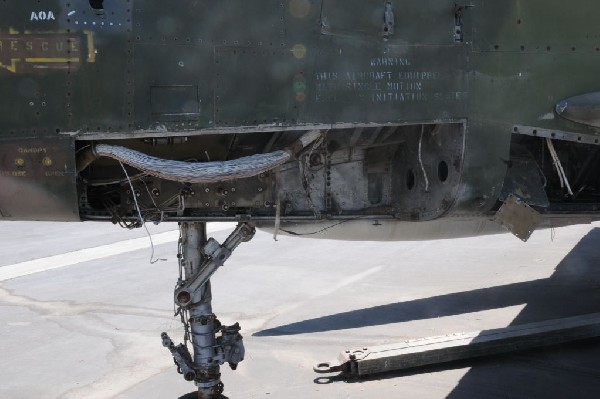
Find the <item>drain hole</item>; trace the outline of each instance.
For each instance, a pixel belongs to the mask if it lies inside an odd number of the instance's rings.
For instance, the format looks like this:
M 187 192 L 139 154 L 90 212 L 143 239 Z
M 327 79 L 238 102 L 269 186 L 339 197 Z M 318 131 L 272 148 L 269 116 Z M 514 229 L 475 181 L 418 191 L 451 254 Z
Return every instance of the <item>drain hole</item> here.
M 103 4 L 104 0 L 89 0 L 89 3 L 92 9 L 94 9 L 96 14 L 99 15 L 103 15 L 104 13 L 104 8 Z
M 448 165 L 445 161 L 441 161 L 438 165 L 438 177 L 440 181 L 440 182 L 444 182 L 448 179 L 449 173 L 449 169 Z
M 408 190 L 412 190 L 414 188 L 415 184 L 415 175 L 413 170 L 412 169 L 408 169 L 406 177 L 406 185 L 408 189 Z

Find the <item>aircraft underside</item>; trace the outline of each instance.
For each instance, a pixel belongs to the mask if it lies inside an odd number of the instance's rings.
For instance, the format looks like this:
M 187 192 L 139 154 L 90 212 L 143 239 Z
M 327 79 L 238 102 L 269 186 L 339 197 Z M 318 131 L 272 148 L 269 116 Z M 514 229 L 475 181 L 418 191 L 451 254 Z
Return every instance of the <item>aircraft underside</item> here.
M 211 135 L 191 137 L 180 136 L 112 141 L 81 141 L 77 143 L 79 178 L 79 213 L 83 220 L 103 220 L 131 227 L 139 223 L 138 208 L 144 220 L 152 222 L 177 221 L 255 221 L 266 227 L 273 224 L 298 225 L 305 234 L 309 226 L 330 227 L 325 235 L 336 239 L 335 225 L 340 222 L 362 222 L 366 225 L 394 224 L 398 234 L 354 233 L 354 239 L 384 240 L 442 238 L 450 236 L 442 229 L 438 235 L 430 228 L 422 234 L 413 222 L 453 223 L 468 226 L 460 235 L 474 235 L 499 231 L 491 227 L 494 215 L 510 195 L 515 195 L 543 216 L 542 228 L 594 220 L 600 208 L 600 182 L 595 172 L 600 162 L 597 143 L 582 143 L 582 134 L 571 139 L 544 137 L 524 128 L 510 136 L 510 155 L 501 161 L 506 165 L 507 173 L 492 207 L 485 207 L 490 198 L 471 198 L 468 207 L 460 205 L 463 198 L 469 196 L 469 188 L 462 180 L 465 153 L 475 150 L 467 147 L 468 122 L 459 121 L 451 123 L 434 123 L 406 125 L 358 126 L 345 128 Z M 173 168 L 173 176 L 160 175 L 162 157 L 195 163 L 203 168 L 190 173 L 211 175 L 210 165 L 223 169 L 241 163 L 232 175 L 197 178 L 195 183 L 189 176 L 177 175 L 177 162 L 165 166 Z M 124 147 L 130 151 L 113 158 L 93 156 L 93 149 L 103 142 L 110 148 Z M 135 168 L 135 152 L 157 158 L 141 167 Z M 293 150 L 295 142 L 312 134 L 310 142 Z M 293 152 L 289 159 L 277 160 L 277 153 Z
M 152 221 L 181 220 L 234 220 L 247 217 L 254 220 L 311 221 L 324 219 L 385 218 L 406 221 L 433 220 L 446 214 L 455 204 L 458 195 L 465 145 L 465 122 L 443 124 L 395 125 L 312 130 L 314 136 L 306 146 L 295 151 L 290 160 L 243 179 L 238 176 L 224 176 L 222 181 L 190 183 L 181 175 L 178 181 L 168 180 L 131 168 L 129 173 L 137 200 L 146 219 Z M 216 161 L 222 170 L 245 156 L 245 168 L 252 169 L 256 160 L 251 157 L 267 156 L 288 149 L 308 131 L 287 131 L 285 132 L 230 134 L 193 137 L 174 137 L 106 143 L 112 145 L 118 144 L 159 158 L 166 153 L 171 158 L 201 163 L 205 167 Z M 137 214 L 128 180 L 118 162 L 107 158 L 91 162 L 81 174 L 80 195 L 80 210 L 82 218 L 121 221 Z M 82 151 L 99 144 L 81 142 Z

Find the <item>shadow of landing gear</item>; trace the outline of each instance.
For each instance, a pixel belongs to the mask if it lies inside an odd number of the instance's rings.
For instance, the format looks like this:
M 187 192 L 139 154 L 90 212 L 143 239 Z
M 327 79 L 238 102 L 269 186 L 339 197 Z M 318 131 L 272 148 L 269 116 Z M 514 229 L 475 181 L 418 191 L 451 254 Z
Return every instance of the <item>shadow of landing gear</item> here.
M 198 392 L 196 391 L 194 392 L 192 392 L 179 397 L 178 399 L 198 399 Z M 218 396 L 213 399 L 230 399 L 222 394 Z

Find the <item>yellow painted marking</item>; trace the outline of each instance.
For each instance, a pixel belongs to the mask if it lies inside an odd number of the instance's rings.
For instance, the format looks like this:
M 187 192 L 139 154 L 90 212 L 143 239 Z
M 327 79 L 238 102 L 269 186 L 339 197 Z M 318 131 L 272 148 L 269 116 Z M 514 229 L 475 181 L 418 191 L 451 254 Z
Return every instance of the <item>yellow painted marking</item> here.
M 30 63 L 59 63 L 76 62 L 80 62 L 79 58 L 27 58 L 26 57 L 25 62 Z
M 306 17 L 309 13 L 311 8 L 311 3 L 307 0 L 290 0 L 289 7 L 289 12 L 294 16 L 298 18 L 302 18 Z
M 53 163 L 52 159 L 48 157 L 46 157 L 42 160 L 42 164 L 46 167 L 48 167 L 52 165 Z
M 5 65 L 1 63 L 0 64 L 0 68 L 3 68 L 11 72 L 16 73 L 16 63 L 22 61 L 19 59 L 12 59 L 11 61 L 11 65 Z
M 301 59 L 305 57 L 307 52 L 307 48 L 302 44 L 297 44 L 292 47 L 292 52 L 295 58 L 296 57 L 297 59 Z
M 26 161 L 22 158 L 17 158 L 15 161 L 15 165 L 20 166 L 24 166 L 25 162 Z
M 47 153 L 47 149 L 44 147 L 19 147 L 17 151 L 21 154 L 32 154 Z
M 90 63 L 95 63 L 96 59 L 96 51 L 94 41 L 94 33 L 93 31 L 85 30 L 84 33 L 87 37 L 88 59 L 86 60 Z
M 27 172 L 25 171 L 6 171 L 2 170 L 1 172 L 0 170 L 0 176 L 17 177 L 25 177 L 27 176 Z
M 60 30 L 40 31 L 34 31 L 26 30 L 25 29 L 24 34 L 64 34 L 71 33 L 67 30 Z M 14 34 L 18 34 L 17 30 L 16 33 Z
M 4 69 L 13 73 L 19 73 L 17 63 L 22 62 L 29 64 L 41 64 L 43 65 L 34 65 L 34 68 L 52 68 L 46 64 L 55 64 L 57 69 L 63 66 L 57 64 L 81 63 L 82 61 L 78 54 L 80 50 L 80 39 L 73 35 L 66 41 L 69 48 L 67 49 L 60 36 L 69 32 L 62 30 L 43 32 L 35 32 L 27 31 L 22 36 L 19 31 L 13 28 L 8 28 L 12 38 L 5 38 L 5 45 L 10 44 L 10 49 L 14 58 L 11 58 L 10 64 L 0 62 L 0 69 Z M 84 31 L 87 38 L 88 50 L 88 62 L 95 62 L 96 56 L 96 51 L 94 41 L 93 32 L 89 31 Z M 34 43 L 36 48 L 41 45 L 41 51 L 46 52 L 47 56 L 36 57 L 34 50 Z M 60 56 L 70 50 L 70 56 Z M 34 57 L 28 57 L 23 52 L 31 54 Z M 0 39 L 0 50 L 2 50 L 2 39 Z M 44 34 L 52 35 L 45 39 Z

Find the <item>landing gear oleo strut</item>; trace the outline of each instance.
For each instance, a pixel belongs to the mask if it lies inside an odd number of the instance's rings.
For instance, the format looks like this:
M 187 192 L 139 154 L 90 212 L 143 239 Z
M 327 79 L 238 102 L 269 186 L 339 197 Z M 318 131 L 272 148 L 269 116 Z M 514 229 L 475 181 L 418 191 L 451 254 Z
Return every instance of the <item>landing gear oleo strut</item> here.
M 238 322 L 231 326 L 223 326 L 212 311 L 211 303 L 212 299 L 210 277 L 231 255 L 234 250 L 240 243 L 249 241 L 256 231 L 251 223 L 239 223 L 233 232 L 222 245 L 212 238 L 206 239 L 206 223 L 191 223 L 185 222 L 180 224 L 179 254 L 180 277 L 175 288 L 175 303 L 177 307 L 176 315 L 180 316 L 185 329 L 184 344 L 175 345 L 166 333 L 161 334 L 163 345 L 170 350 L 178 370 L 187 381 L 194 381 L 198 389 L 198 399 L 216 399 L 223 391 L 223 384 L 220 378 L 220 366 L 226 362 L 235 370 L 244 357 L 244 346 Z M 193 356 L 189 351 L 187 345 L 188 341 L 192 344 Z

